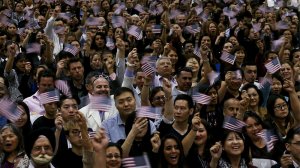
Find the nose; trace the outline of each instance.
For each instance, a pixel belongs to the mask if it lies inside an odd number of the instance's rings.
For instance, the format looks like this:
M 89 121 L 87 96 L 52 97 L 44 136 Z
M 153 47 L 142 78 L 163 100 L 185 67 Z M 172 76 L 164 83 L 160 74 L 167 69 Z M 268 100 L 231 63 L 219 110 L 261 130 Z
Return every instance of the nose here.
M 41 154 L 46 154 L 46 152 L 43 146 L 41 149 Z

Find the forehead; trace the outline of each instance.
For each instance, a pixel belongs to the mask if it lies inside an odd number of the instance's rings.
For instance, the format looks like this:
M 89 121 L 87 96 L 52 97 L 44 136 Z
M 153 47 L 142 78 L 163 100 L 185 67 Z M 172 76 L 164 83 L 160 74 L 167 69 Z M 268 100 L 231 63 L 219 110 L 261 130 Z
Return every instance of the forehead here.
M 76 100 L 72 98 L 73 99 L 67 99 L 63 100 L 62 105 L 71 104 L 77 104 Z
M 257 66 L 255 65 L 246 65 L 245 68 L 247 70 L 256 70 L 257 68 Z
M 187 71 L 181 71 L 180 74 L 180 76 L 192 76 L 192 73 Z
M 131 92 L 126 91 L 126 92 L 121 93 L 120 95 L 116 97 L 117 102 L 119 100 L 120 100 L 128 98 L 134 98 Z
M 188 101 L 186 100 L 179 99 L 181 100 L 176 100 L 174 104 L 176 105 L 174 106 L 178 105 L 176 106 L 188 106 Z
M 277 98 L 274 105 L 281 104 L 281 103 L 285 103 L 285 101 L 283 99 L 279 98 Z
M 81 66 L 82 66 L 82 64 L 79 60 L 78 62 L 74 62 L 70 63 L 70 67 Z
M 46 136 L 42 136 L 38 138 L 35 142 L 33 146 L 34 146 L 43 145 L 41 144 L 46 145 L 51 145 L 48 139 L 49 138 L 44 137 Z
M 105 78 L 101 77 L 99 77 L 99 78 L 95 80 L 94 85 L 97 85 L 95 86 L 100 85 L 109 85 L 109 83 Z

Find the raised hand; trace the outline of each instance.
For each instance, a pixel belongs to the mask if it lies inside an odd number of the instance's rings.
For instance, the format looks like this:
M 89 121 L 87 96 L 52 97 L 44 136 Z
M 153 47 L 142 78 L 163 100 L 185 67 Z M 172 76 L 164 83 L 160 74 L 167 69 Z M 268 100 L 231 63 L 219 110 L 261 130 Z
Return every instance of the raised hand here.
M 286 79 L 285 81 L 284 79 L 283 88 L 283 89 L 289 93 L 294 92 L 295 91 L 295 87 L 293 82 L 290 80 Z
M 97 132 L 92 141 L 93 147 L 95 152 L 105 152 L 103 151 L 107 149 L 106 148 L 109 142 L 108 138 L 106 136 L 104 128 L 100 128 Z
M 212 159 L 213 159 L 217 160 L 220 159 L 222 152 L 222 146 L 220 142 L 216 142 L 215 145 L 214 145 L 210 148 L 210 152 Z
M 136 135 L 141 132 L 142 132 L 145 127 L 147 126 L 148 122 L 147 118 L 137 118 L 133 125 L 131 130 L 134 134 L 135 135 Z
M 199 113 L 195 113 L 193 119 L 192 120 L 192 124 L 193 128 L 192 129 L 196 131 L 199 130 L 201 122 L 200 114 Z
M 163 81 L 163 89 L 167 98 L 172 96 L 172 90 L 171 83 L 168 79 L 164 78 Z
M 63 119 L 60 112 L 59 111 L 56 115 L 55 122 L 56 129 L 61 130 L 62 130 L 63 126 L 63 122 L 64 124 Z
M 157 153 L 159 150 L 161 143 L 160 137 L 158 133 L 155 133 L 151 139 L 150 141 L 152 145 L 152 151 L 155 153 Z

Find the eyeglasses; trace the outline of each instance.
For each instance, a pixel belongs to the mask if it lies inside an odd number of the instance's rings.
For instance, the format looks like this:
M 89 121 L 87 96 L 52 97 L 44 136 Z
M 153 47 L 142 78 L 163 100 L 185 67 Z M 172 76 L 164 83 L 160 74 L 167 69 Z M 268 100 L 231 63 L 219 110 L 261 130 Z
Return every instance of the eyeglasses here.
M 285 103 L 283 104 L 279 104 L 274 106 L 274 109 L 277 110 L 283 110 L 287 108 L 287 104 Z
M 164 96 L 156 96 L 158 97 L 154 97 L 153 100 L 155 101 L 159 101 L 162 100 L 163 101 L 167 98 Z
M 118 154 L 116 153 L 114 154 L 110 154 L 106 155 L 107 158 L 112 159 L 113 157 L 117 159 L 122 157 Z
M 39 152 L 43 150 L 46 151 L 50 150 L 52 148 L 49 146 L 36 146 L 32 148 L 34 149 L 32 150 Z

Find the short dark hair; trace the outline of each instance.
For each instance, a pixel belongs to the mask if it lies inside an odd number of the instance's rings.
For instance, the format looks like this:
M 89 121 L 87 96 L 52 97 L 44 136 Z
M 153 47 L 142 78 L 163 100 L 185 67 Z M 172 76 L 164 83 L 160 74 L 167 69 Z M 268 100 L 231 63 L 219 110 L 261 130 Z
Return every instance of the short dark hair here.
M 134 98 L 134 92 L 130 89 L 126 87 L 121 87 L 117 89 L 116 90 L 114 94 L 114 99 L 116 100 L 117 97 L 126 92 L 127 92 L 131 93 Z
M 177 72 L 176 76 L 179 77 L 180 76 L 182 71 L 189 72 L 192 74 L 193 74 L 192 69 L 189 67 L 181 67 L 183 68 L 179 68 L 179 70 Z
M 60 101 L 58 102 L 58 106 L 60 109 L 64 101 L 68 99 L 72 99 L 76 101 L 77 105 L 81 104 L 80 103 L 80 102 L 79 98 L 74 97 L 70 97 L 63 95 L 61 96 L 60 97 Z
M 179 100 L 183 100 L 187 101 L 189 109 L 194 108 L 194 103 L 192 97 L 188 95 L 184 94 L 181 94 L 177 95 L 177 96 L 174 101 L 174 106 L 175 104 L 175 102 Z
M 83 67 L 83 64 L 80 58 L 76 57 L 71 58 L 68 62 L 67 66 L 68 70 L 70 70 L 70 66 L 73 62 L 74 63 L 80 62 L 82 65 Z
M 300 125 L 297 125 L 297 126 L 290 128 L 287 133 L 285 140 L 285 143 L 291 143 L 291 140 L 295 137 L 293 136 L 297 134 L 300 135 Z
M 55 76 L 53 72 L 50 70 L 43 70 L 45 71 L 41 71 L 38 75 L 38 81 L 37 79 L 38 83 L 39 83 L 42 77 L 46 77 L 53 78 L 53 80 L 55 80 Z

